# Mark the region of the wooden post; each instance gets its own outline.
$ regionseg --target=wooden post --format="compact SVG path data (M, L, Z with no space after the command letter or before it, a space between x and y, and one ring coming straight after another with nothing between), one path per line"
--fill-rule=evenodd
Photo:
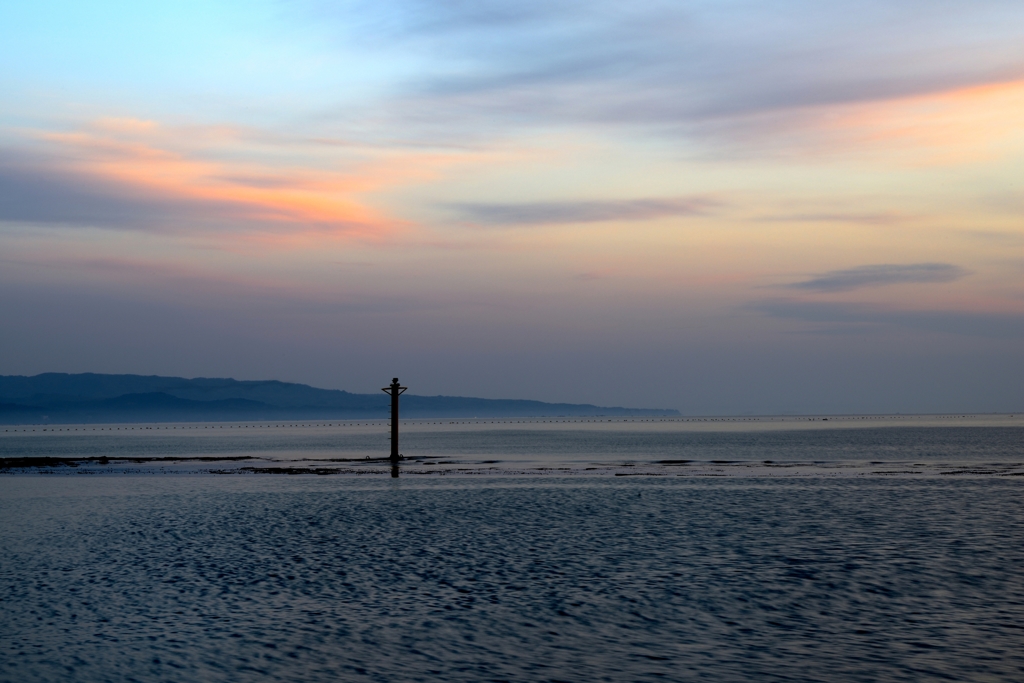
M399 396L407 390L407 387L400 386L398 378L396 376L390 386L382 389L383 391L391 396L391 446L390 459L393 466L396 466L400 458L399 447Z

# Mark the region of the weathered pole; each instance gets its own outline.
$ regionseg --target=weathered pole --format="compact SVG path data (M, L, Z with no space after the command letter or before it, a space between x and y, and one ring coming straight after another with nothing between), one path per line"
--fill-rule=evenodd
M397 466L400 457L399 450L399 396L407 390L407 387L400 386L398 378L396 376L390 386L382 389L383 391L391 396L391 446L390 459L393 466Z

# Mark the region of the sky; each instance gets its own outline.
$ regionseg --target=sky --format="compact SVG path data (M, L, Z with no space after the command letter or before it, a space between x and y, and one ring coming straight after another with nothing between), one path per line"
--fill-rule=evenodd
M1024 412L1024 5L1018 0L663 1L535 0L218 0L163 3L35 0L0 4L0 374L102 372L281 380L372 393L397 376L415 393L671 408L690 414Z

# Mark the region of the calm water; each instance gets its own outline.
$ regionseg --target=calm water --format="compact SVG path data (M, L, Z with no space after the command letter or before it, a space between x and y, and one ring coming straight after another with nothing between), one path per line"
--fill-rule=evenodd
M0 681L568 681L711 680L819 681L1024 680L1024 477L1006 475L759 478L547 476L382 476L140 475L80 476L25 474L0 477ZM565 444L559 462L655 460L670 452L731 454L733 460L898 462L931 459L963 463L1023 461L1019 428L967 426L845 430L632 430L617 429L540 434L537 428L502 437L498 429L423 430L423 442L464 462L486 456L515 463L538 460L528 444ZM127 448L140 456L149 437L158 448L172 448L152 430ZM45 443L2 441L4 458ZM279 453L321 452L294 442Z
M415 421L402 423L401 449L415 467L432 460L435 472L447 465L496 471L538 471L560 467L575 468L655 464L667 460L725 464L815 464L822 465L921 464L934 467L1024 466L1024 416L992 416L957 419L935 417L807 419L779 418L686 421L678 420L515 420ZM250 457L259 462L245 464L325 465L333 461L385 457L390 450L387 423L379 422L243 423L166 425L94 425L5 427L0 436L0 458L26 457L139 458L211 458ZM85 468L94 474L118 468ZM166 469L174 464L167 460L160 465ZM195 471L195 465L177 469ZM403 470L414 474L414 466ZM215 468L235 466L222 463Z

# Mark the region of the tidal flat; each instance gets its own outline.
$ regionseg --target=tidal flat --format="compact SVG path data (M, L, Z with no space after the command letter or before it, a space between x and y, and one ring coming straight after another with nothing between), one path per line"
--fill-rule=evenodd
M194 439L151 425L106 432L8 433L1 440L4 458L62 457L68 463L9 467L0 478L0 681L561 681L714 680L819 681L1022 680L1024 666L1020 647L1024 610L1024 488L1021 426L1012 424L926 424L825 428L820 422L812 428L660 425L436 425L408 431L401 477L393 480L382 465L365 459L387 442L378 425L273 427L197 426ZM260 474L258 468L331 470L334 476Z

